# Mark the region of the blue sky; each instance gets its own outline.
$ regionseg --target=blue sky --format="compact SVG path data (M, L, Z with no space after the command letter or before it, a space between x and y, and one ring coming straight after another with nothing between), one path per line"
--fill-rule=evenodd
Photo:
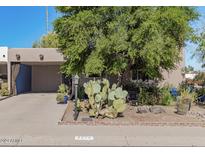
M0 46L7 46L10 48L27 48L31 47L34 41L39 39L42 35L46 33L45 7L0 7L0 22L1 20L0 29ZM201 65L198 59L196 58L191 58L193 53L196 49L196 45L189 43L188 42L185 48L185 64L193 66L196 70L202 70ZM200 30L205 27L205 7L197 7L197 9L201 15L200 19L197 21L191 24L194 28ZM49 29L52 30L52 23L54 19L58 17L58 15L55 10L54 7L49 7Z
M0 27L0 46L7 46L11 48L25 48L30 47L32 46L32 42L40 38L40 36L46 33L46 27L45 12L46 8L44 7L0 7L0 22L1 20ZM52 21L57 17L57 13L53 7L49 7L49 29L52 29Z
M190 65L194 67L196 70L205 70L203 67L203 69L201 68L201 64L198 58L192 56L195 51L196 51L197 45L196 45L192 43L187 43L186 47L185 48L185 64L186 66ZM200 16L199 20L195 21L190 25L196 30L200 32L200 31L205 30L205 7L197 7L197 9L201 16Z

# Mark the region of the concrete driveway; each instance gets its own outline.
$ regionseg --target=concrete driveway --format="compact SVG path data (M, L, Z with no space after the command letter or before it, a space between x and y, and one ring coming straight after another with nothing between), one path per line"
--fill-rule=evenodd
M23 94L0 101L0 146L205 146L205 128L189 127L163 127L131 126L88 126L80 125L76 126L66 125L57 125L67 105L57 104L55 98L56 94Z

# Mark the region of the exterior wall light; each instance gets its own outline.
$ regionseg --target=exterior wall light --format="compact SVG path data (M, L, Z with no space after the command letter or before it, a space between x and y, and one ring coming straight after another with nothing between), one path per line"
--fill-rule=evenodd
M16 54L16 59L19 60L20 60L20 54Z
M40 54L40 56L39 54L40 60L44 60L44 55Z

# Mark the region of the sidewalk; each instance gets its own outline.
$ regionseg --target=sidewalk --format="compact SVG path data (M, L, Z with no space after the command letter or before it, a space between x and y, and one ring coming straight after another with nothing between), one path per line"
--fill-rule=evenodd
M57 104L55 100L56 94L25 94L12 97L1 101L0 106L0 146L205 146L205 127L194 127L154 126L97 126L75 125L58 125L59 122L65 110L66 106L65 104Z
M24 130L19 134L11 134L9 137L9 134L0 135L0 138L13 139L20 139L19 143L15 142L0 143L1 146L63 146L205 146L205 137L204 128L194 127L168 127L132 126L124 126L120 127L114 126L57 126L56 128L52 127L53 128L46 130L42 129L41 131L37 129L38 130L29 129L31 130Z

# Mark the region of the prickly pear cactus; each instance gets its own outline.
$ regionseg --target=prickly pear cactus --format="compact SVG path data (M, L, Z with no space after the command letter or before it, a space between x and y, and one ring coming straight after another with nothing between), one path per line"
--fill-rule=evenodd
M96 111L94 109L90 109L89 112L89 116L92 117L96 117Z
M111 90L115 90L117 87L117 85L115 84L113 84Z
M106 117L111 118L113 119L117 117L118 113L116 111L113 107L109 107L107 112L105 114Z
M101 87L99 83L98 82L94 82L92 85L93 89L93 93L96 94L97 94L101 91Z
M91 117L96 117L96 118L100 115L104 117L112 118L116 118L118 115L118 113L122 113L126 108L126 98L128 93L120 87L117 87L116 83L115 85L114 83L110 89L110 84L108 80L107 79L103 79L101 82L100 80L94 81L90 80L90 81L84 84L85 93L88 95L89 101L88 99L90 110L89 108L89 113Z
M108 94L108 100L114 101L115 99L115 91L110 91Z
M108 95L108 99L114 101L116 99L122 99L126 100L126 98L128 94L128 92L124 90L123 91L121 87L117 87L119 88L111 89L111 90Z
M126 109L126 105L123 99L118 99L113 101L113 105L114 109L118 112L116 113L121 113Z
M103 99L102 98L100 94L96 94L95 98L95 102L97 103L101 103L99 102Z
M94 81L90 80L89 82L85 83L84 82L85 93L89 96L87 97L92 96L95 94L99 93L101 91L101 87L98 81Z

